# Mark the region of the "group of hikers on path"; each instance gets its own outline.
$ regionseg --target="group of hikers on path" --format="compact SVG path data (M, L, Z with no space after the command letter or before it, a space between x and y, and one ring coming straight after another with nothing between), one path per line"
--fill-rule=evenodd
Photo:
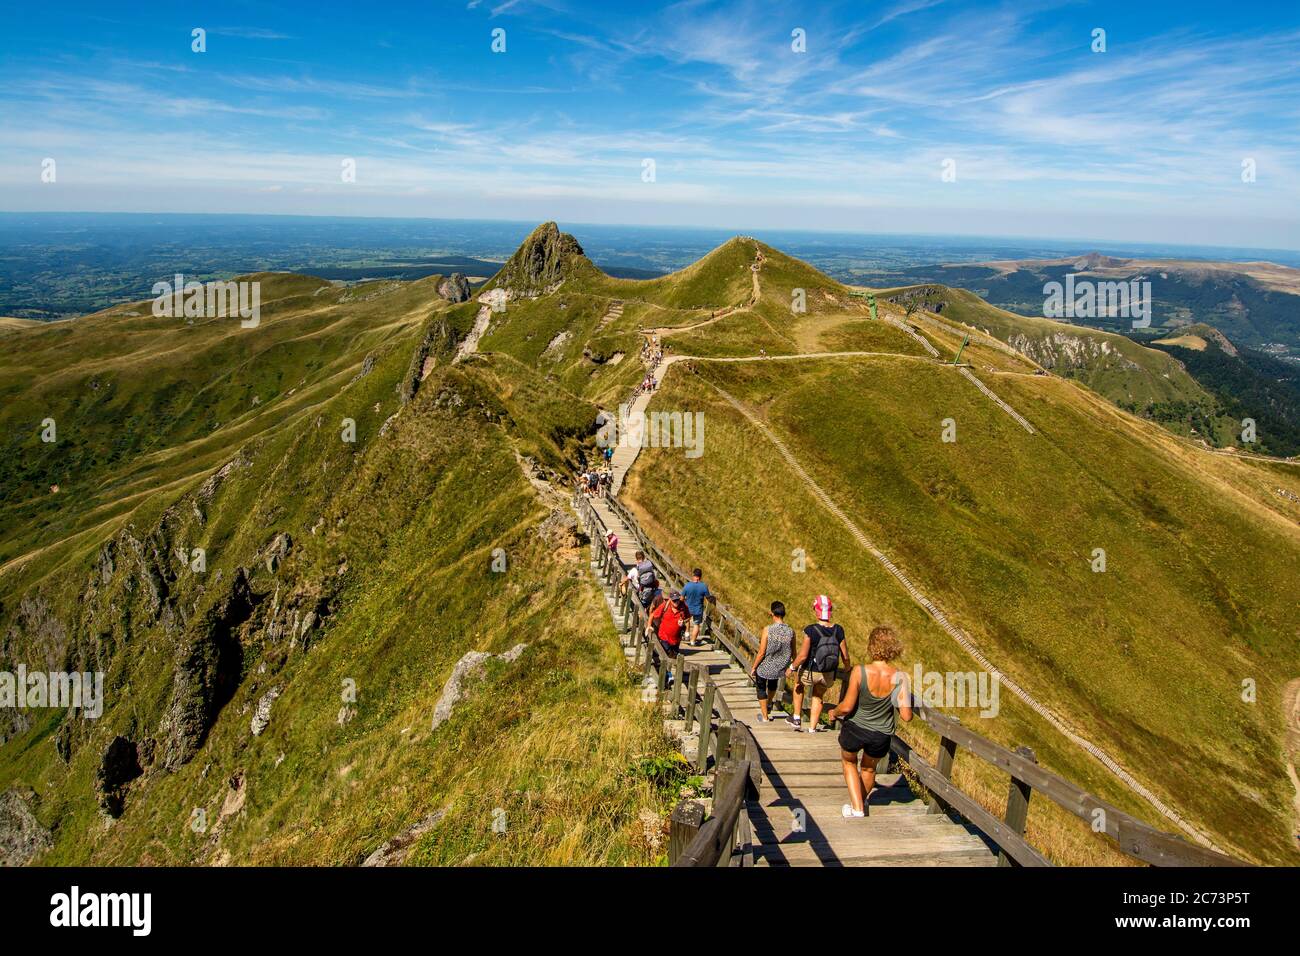
M602 497L607 496L612 486L613 480L612 468L606 467L604 468L592 468L582 472L576 478L577 490L588 497Z
M906 674L891 664L902 655L902 645L892 628L876 626L867 637L867 663L853 666L843 626L831 622L833 603L827 595L818 595L811 604L815 621L803 628L801 641L787 622L784 602L774 600L770 607L771 620L762 630L750 674L756 689L761 723L773 722L772 703L787 677L794 678L793 705L787 718L793 730L803 732L802 714L805 696L811 694L808 734L819 732L826 691L836 683L841 668L848 672L838 703L829 711L829 719L840 721L838 744L850 802L841 807L844 818L863 817L875 782L877 760L888 754L898 718L912 720L911 693ZM658 641L668 659L676 659L682 646L697 648L710 631L706 605L718 603L697 567L684 587L663 592L653 563L640 550L619 585L620 592L630 592L647 612L645 638ZM605 543L616 555L617 536L610 532Z
M875 783L877 761L888 754L898 718L909 722L913 716L907 674L891 665L903 653L900 641L890 627L878 626L869 633L867 651L869 662L853 667L843 627L831 622L833 603L827 595L820 595L811 603L815 621L805 627L796 653L794 630L785 622L786 606L778 600L770 604L771 622L761 631L758 649L750 671L758 696L761 723L772 722L771 705L786 676L795 678L789 724L797 732L803 731L802 716L805 694L812 694L808 733L819 732L825 692L834 684L841 666L849 675L837 704L829 713L830 720L841 720L838 742L850 801L841 808L845 818L866 816L866 804Z

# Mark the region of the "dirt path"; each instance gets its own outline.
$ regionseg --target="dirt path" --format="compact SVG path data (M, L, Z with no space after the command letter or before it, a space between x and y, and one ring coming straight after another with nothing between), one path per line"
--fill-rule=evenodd
M760 248L755 242L755 261L751 265L752 291L750 299L742 305L726 307L706 320L686 326L678 326L643 329L643 334L661 336L690 331L711 325L737 312L752 308L759 300L761 293L759 277L762 263L765 261Z
M491 305L485 304L480 306L480 308L471 331L462 342L453 361L458 362L467 356L477 351L479 341L486 332L491 319L492 311Z

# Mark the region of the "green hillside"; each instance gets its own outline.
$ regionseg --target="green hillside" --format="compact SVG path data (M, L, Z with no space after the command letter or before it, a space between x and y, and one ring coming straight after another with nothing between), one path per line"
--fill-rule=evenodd
M882 291L881 295L904 302L911 300L917 305L916 320L925 326L950 322L954 327L978 330L1006 343L1041 368L1082 383L1123 408L1185 437L1198 437L1217 447L1233 445L1241 427L1228 408L1171 355L1118 334L1038 317L1020 315L991 305L972 292L940 286L916 286Z
M242 331L236 322L153 319L146 303L20 333L0 364L7 449L0 584L0 668L105 671L105 709L97 721L56 710L5 710L0 731L0 787L24 794L51 842L40 863L355 863L432 814L438 822L411 847L407 863L635 864L655 861L667 794L636 769L667 744L624 669L614 633L588 578L560 496L542 499L529 478L567 474L593 417L591 406L504 355L450 362L477 309L439 300L435 281L340 288L306 277L264 277L262 326ZM431 730L435 705L454 666L469 651L500 653L527 644L517 659L492 658L445 724ZM40 443L40 421L56 418L58 442ZM270 720L256 736L251 723L264 708Z
M1011 315L939 286L877 292L877 316L848 288L756 239L738 236L682 272L650 280L612 279L593 267L574 238L544 223L469 302L447 302L434 279L340 287L309 277L264 274L262 324L155 319L141 302L69 322L7 330L0 365L0 421L8 437L0 511L0 665L105 671L107 706L98 721L47 709L0 714L0 790L18 790L50 837L36 863L358 863L394 837L412 839L407 864L651 864L662 857L662 823L675 789L646 768L668 745L626 669L565 505L567 475L593 456L595 411L619 404L643 377L642 343L657 340L670 361L651 409L705 413L704 455L657 447L640 453L622 496L682 564L701 563L713 587L755 627L772 598L785 600L801 626L813 595L830 593L856 652L872 625L890 623L904 635L907 668L970 671L974 662L828 508L771 439L774 435L850 521L1034 700L1104 750L1210 841L1249 860L1296 862L1281 693L1300 672L1300 472L1287 463L1213 452L1116 405L1214 401L1171 356L1124 338ZM958 716L1001 743L1032 746L1042 764L1157 826L1178 828L1031 707L1006 692L997 717ZM1030 839L1060 863L1116 864L1121 858L1047 800L1031 805ZM431 724L444 683L467 651L493 654L445 723ZM992 808L1006 800L1005 778L959 757L955 777ZM58 441L40 441L45 419L56 421Z

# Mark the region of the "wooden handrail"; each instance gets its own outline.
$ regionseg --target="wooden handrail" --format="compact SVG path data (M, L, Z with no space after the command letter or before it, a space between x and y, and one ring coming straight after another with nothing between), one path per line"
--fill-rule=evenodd
M1012 780L1022 783L1087 823L1097 832L1113 840L1122 852L1153 865L1168 866L1242 866L1247 864L1224 854L1202 847L1150 826L1025 757L969 730L953 717L926 707L916 707L915 714L941 737L945 748L961 747L985 762L1008 773ZM943 788L937 790L924 780L927 787L943 800L960 809ZM896 736L894 741L914 753L906 742ZM901 757L914 766L912 758Z
M890 751L910 766L931 797L931 812L956 812L976 826L999 847L1001 863L1025 866L1052 865L1023 837L1031 794L1040 794L1085 822L1129 856L1155 866L1243 866L1249 864L1152 827L1039 765L1030 751L1015 752L967 729L954 717L914 703L914 714L941 738L937 766L928 763L907 740L895 733ZM683 681L679 672L673 700L691 723L697 712L701 734L697 768L704 772L712 749L719 772L736 755L743 755L748 788L756 790L761 780L757 747L747 725L734 720L708 674L691 682L689 698L682 704L678 699ZM954 757L959 747L1010 777L1006 812L1001 820L951 782ZM735 839L738 822L737 807L719 801L721 795L715 786L714 814L674 865L711 865L691 861L721 857L721 844ZM757 650L758 639L721 601L716 605L719 621L713 637L730 656L747 671ZM631 512L612 495L605 500L657 567L685 583L687 574L649 539ZM644 665L647 675L659 660L659 687L662 697L668 660L656 640L641 642L646 613L634 599L630 601L637 663L642 664L641 645L645 645ZM578 505L593 525L602 523L588 500ZM602 558L608 581L618 580L613 566L621 563ZM720 714L716 733L711 726L712 710ZM729 780L728 798L737 785ZM848 677L842 669L836 677Z
M718 777L722 782L716 786L712 814L680 856L670 864L675 867L706 867L732 865L736 836L744 812L752 787L751 760L727 760L719 767Z

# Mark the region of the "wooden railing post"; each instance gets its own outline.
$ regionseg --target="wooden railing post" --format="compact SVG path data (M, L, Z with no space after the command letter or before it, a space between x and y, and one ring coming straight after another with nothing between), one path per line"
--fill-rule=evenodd
M672 663L671 671L673 680L671 694L672 711L670 716L675 719L681 706L681 692L684 682L684 675L685 657L679 652L677 656L671 659ZM669 663L665 659L665 667Z
M738 733L734 733L730 746L729 755L733 760L740 761L751 759L755 756L748 753L748 745L749 735L743 732Z
M732 779L740 772L740 762L729 758L724 760L720 749L713 791L716 798L727 790ZM733 853L735 841L735 835L734 831L722 835L722 846L717 865L721 867L729 866ZM746 814L742 805L741 815ZM728 736L731 729L728 725ZM721 729L719 740L721 744Z
M715 735L715 754L716 766L720 767L730 756L730 743L732 730L730 722L725 721L720 723ZM715 781L714 793L719 791Z
M674 864L697 834L704 821L704 805L696 800L680 800L670 815L670 829L668 861L670 865Z
M690 666L689 671L689 676L686 699L684 733L688 734L693 730L696 718L698 696L697 696L700 671L700 666Z
M1004 820L1008 827L1018 836L1023 837L1026 828L1030 796L1032 791L1028 783L1018 779L1013 775L1010 781L1007 804ZM1037 763L1036 756L1030 748L1022 746L1015 749L1017 754L1032 762ZM1004 851L999 851L999 867L1007 867L1017 865Z
M940 740L940 747L936 763L936 770L946 780L951 779L953 766L957 745L955 741L945 736ZM943 802L932 794L930 798L927 813L932 814L944 813L946 807ZM956 717L952 717L953 722L959 722Z
M700 723L699 742L697 752L697 769L702 775L707 769L710 747L710 738L713 732L712 723L712 713L716 687L711 677L706 677L705 689L700 707Z

